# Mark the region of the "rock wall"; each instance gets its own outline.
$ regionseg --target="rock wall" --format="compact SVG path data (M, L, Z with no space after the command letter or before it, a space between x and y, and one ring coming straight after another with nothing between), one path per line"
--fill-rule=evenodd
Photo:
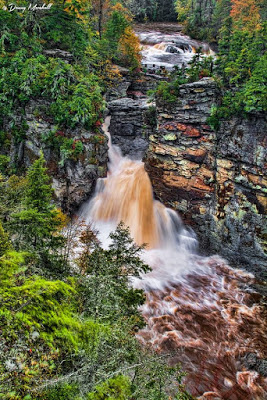
M155 130L157 122L156 119L156 111L155 104L150 102L147 93L150 90L155 89L159 81L167 79L162 76L154 74L139 74L135 75L131 74L129 70L119 67L120 77L117 82L108 92L106 97L107 101L108 112L111 118L109 130L113 144L119 146L123 154L128 156L133 159L143 159L149 146L149 137Z
M65 212L72 212L84 201L92 194L97 178L106 176L108 155L107 137L99 131L99 133L86 131L85 129L79 128L72 130L58 130L51 120L39 111L49 106L49 102L35 100L30 102L26 108L26 113L25 118L28 128L24 139L18 144L13 142L11 150L11 163L15 160L17 165L24 169L40 156L42 150L47 163L48 173L51 174L53 187L55 191L55 199ZM62 156L58 147L53 143L53 139L49 141L45 139L50 132L55 136L60 135L66 138L70 138L83 142L83 149L80 155L74 158L67 158L64 163L60 162Z
M168 206L178 211L186 223L191 225L198 235L202 253L219 253L234 265L245 268L263 278L265 274L266 257L264 253L264 241L266 237L264 214L266 207L267 179L264 175L266 168L266 121L263 116L251 116L247 119L234 118L229 121L223 121L217 133L206 123L212 106L219 101L220 94L215 82L207 77L201 81L181 86L179 100L174 104L157 104L158 127L155 133L150 136L150 143L146 161L146 168L152 181L156 197Z
M126 97L109 102L108 107L111 118L109 130L110 132L113 144L118 145L122 151L123 155L127 155L133 159L142 159L147 151L149 143L149 137L153 132L156 126L156 120L155 107L148 104L146 99L135 100L131 98Z

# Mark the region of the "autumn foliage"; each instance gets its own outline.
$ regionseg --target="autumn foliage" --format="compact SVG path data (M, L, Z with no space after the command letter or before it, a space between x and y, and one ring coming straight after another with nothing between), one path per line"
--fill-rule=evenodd
M264 0L257 1L259 0L232 0L232 5L230 14L233 20L235 26L242 29L255 30L261 28L261 24L260 5Z
M119 49L121 53L122 59L125 65L130 66L134 69L139 68L140 66L141 61L140 44L139 40L137 36L134 32L131 27L127 27L124 32L124 33L119 42Z

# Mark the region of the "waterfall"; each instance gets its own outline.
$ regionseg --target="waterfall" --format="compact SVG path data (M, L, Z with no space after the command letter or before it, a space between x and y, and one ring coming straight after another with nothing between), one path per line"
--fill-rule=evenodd
M109 137L109 166L107 178L99 180L94 197L81 208L81 217L88 223L93 223L99 232L100 239L104 246L108 246L108 235L122 220L129 228L135 243L148 245L142 256L153 270L140 279L135 279L131 284L145 290L147 299L142 310L147 326L136 334L140 341L156 350L171 353L170 364L181 363L187 374L184 382L188 391L199 399L252 400L262 400L266 397L267 382L258 372L246 370L244 362L247 355L253 353L257 357L262 358L266 357L266 325L261 307L255 301L256 293L249 287L254 281L254 277L244 271L233 269L219 256L202 257L197 254L197 241L193 232L185 227L177 214L164 206L153 198L153 192L149 177L141 161L134 161L122 156L119 149L113 146ZM108 136L109 117L103 127Z

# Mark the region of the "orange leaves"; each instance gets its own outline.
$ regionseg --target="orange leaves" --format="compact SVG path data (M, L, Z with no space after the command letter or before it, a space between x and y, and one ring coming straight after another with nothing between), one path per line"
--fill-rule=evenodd
M261 28L260 4L264 0L232 0L231 16L233 19L234 25L239 28L244 29L253 30L257 30Z

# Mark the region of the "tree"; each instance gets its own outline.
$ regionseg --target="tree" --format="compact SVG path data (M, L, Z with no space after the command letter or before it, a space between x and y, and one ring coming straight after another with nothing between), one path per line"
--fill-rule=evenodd
M15 175L11 175L8 179L1 179L0 175L0 218L6 230L9 230L10 215L15 212L19 211L20 206L25 193L26 181L24 177L19 177Z
M9 248L10 250L10 242L8 236L4 230L2 224L0 220L0 258Z
M165 21L169 22L177 20L177 14L175 10L175 0L128 0L128 6L138 21Z
M84 306L86 313L95 319L103 321L116 321L125 317L129 318L134 317L134 324L142 322L137 307L144 302L143 290L134 289L129 286L129 279L136 277L140 277L141 274L148 271L150 268L139 259L140 253L143 248L134 244L130 236L129 229L124 227L121 222L115 232L110 235L112 242L108 250L104 250L97 239L95 233L91 231L90 226L82 235L81 240L84 246L84 250L79 260L79 264L81 268L85 273L82 282L84 293Z
M97 24L99 36L100 39L102 39L103 27L105 21L111 5L109 0L92 0L93 13L96 15L97 20Z
M39 213L50 211L53 207L51 205L52 195L53 191L50 184L50 178L46 173L45 160L43 154L41 154L40 158L34 162L32 166L29 169L27 175L27 184L25 196L25 206L28 208L32 208L36 209Z
M75 369L74 363L78 358L79 353L91 355L100 351L102 336L106 336L108 329L100 324L83 318L79 313L77 297L78 294L74 279L69 279L67 283L60 280L52 281L39 276L31 276L27 267L27 255L13 250L8 250L0 258L0 295L1 309L0 313L1 335L0 358L0 399L23 399L27 395L34 399L46 399L44 392L52 383L54 377L55 381L62 372L62 364L67 363L66 369L71 368Z
M61 213L51 204L52 198L52 189L49 183L50 179L46 172L44 156L42 154L39 159L34 162L27 172L27 181L24 200L22 205L23 207L21 211L11 215L11 228L15 236L15 244L17 248L29 251L35 257L35 262L46 269L61 268L61 259L58 251L63 245L64 239L60 232L62 225Z
M261 57L257 63L253 72L250 78L244 86L242 93L244 97L245 111L249 112L253 111L262 112L267 112L267 99L266 95L267 79L267 56L266 54Z
M234 22L234 26L240 29L251 30L257 30L261 28L261 23L260 6L263 2L263 0L258 1L254 0L232 0L232 6L230 14Z
M129 378L119 374L116 378L111 378L105 382L96 386L95 390L87 395L89 400L128 400L131 394L130 383Z
M127 27L124 32L120 39L118 49L121 55L121 60L123 64L124 65L131 68L133 70L135 70L139 68L141 64L141 55L140 51L141 51L139 39L132 29L131 27Z
M178 16L178 21L180 22L184 22L188 16L189 14L190 7L191 5L189 0L176 0L175 5L176 5L176 9Z

